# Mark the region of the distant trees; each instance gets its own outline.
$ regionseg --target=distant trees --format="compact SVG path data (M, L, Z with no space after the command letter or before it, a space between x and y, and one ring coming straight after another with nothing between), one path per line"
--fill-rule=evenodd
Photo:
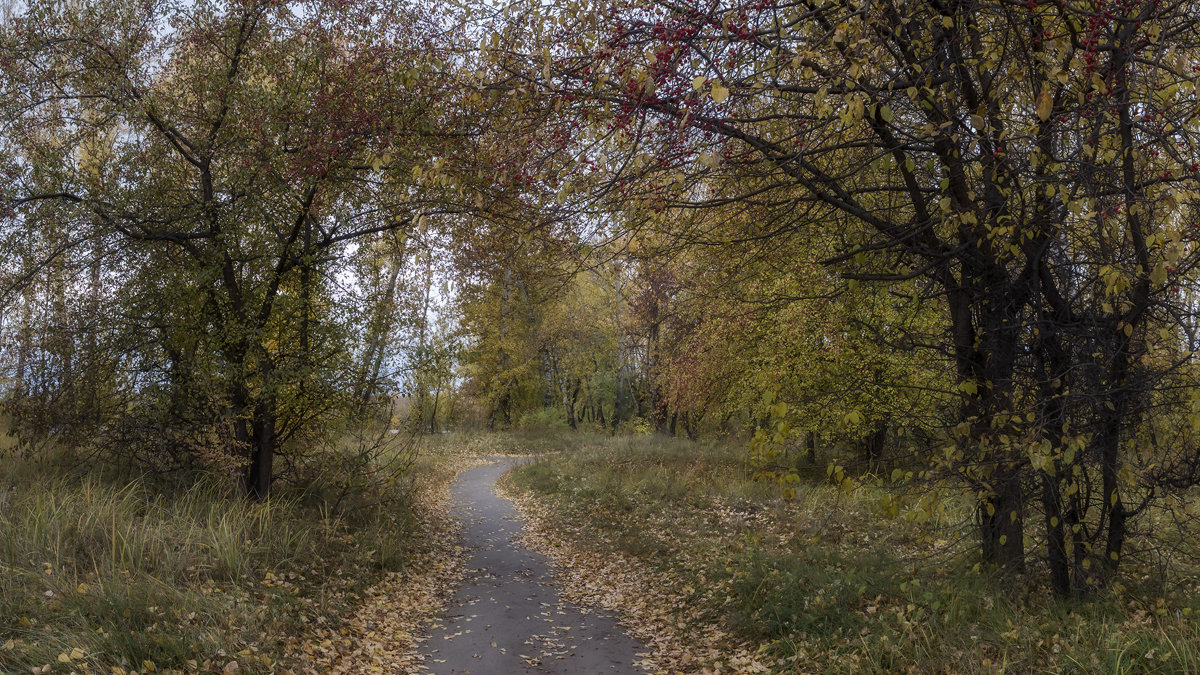
M618 264L604 264L580 270L569 258L543 260L539 263L516 255L475 275L465 275L461 298L463 331L470 336L463 358L464 373L469 379L468 388L485 408L489 428L512 428L526 415L550 408L565 427L579 428L581 424L611 430L649 413L644 393L645 370L633 361L644 351L644 344L629 332L628 295L633 278Z

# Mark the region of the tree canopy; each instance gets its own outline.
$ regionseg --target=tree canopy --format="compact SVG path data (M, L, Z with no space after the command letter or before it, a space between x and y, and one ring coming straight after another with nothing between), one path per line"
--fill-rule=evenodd
M953 492L973 500L981 560L1011 571L1042 563L1058 595L1086 593L1111 583L1136 531L1156 509L1173 510L1200 478L1196 333L1200 158L1200 9L1193 0L719 1L459 3L445 13L429 3L239 2L124 3L30 2L0 25L0 170L4 170L2 354L6 403L25 439L54 434L160 466L201 462L238 471L247 493L261 497L320 440L367 423L395 427L391 404L403 394L416 430L473 418L492 428L530 425L741 437L762 476L793 482L804 464L828 463L827 476L844 484L873 480L897 488L883 513Z

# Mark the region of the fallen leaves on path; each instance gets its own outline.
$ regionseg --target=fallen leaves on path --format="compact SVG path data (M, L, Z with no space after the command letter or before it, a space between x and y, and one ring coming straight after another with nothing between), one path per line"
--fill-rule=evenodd
M724 628L708 619L697 610L689 609L693 604L676 582L667 575L649 569L639 560L615 551L598 551L579 544L593 538L595 534L556 518L548 504L531 495L518 493L503 481L499 487L502 495L511 500L527 522L519 542L550 559L565 598L583 607L598 607L615 612L631 634L648 645L653 651L644 662L638 664L660 673L765 673L773 671L747 644L738 642Z
M423 656L417 647L425 641L426 626L454 593L465 572L465 552L457 542L460 523L449 515L449 481L428 488L416 502L420 505L417 515L427 538L403 571L390 573L387 578L367 591L360 608L340 627L319 630L302 641L294 640L289 650L297 672L312 674L407 674L423 672ZM487 462L479 458L455 458L453 475Z

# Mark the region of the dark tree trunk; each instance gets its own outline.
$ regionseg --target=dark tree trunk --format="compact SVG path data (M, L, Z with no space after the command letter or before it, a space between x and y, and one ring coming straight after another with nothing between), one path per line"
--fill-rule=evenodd
M1118 474L1121 433L1123 418L1130 412L1126 392L1128 370L1125 353L1120 353L1112 371L1114 392L1111 398L1112 409L1104 408L1100 437L1097 441L1100 458L1100 469L1102 484L1101 506L1102 512L1100 533L1104 538L1105 548L1102 566L1105 577L1101 582L1106 582L1117 570L1126 535L1126 522L1128 515L1122 496ZM1106 533L1103 525L1107 525Z
M439 426L437 420L438 405L439 405L441 387L439 386L435 391L430 414L428 427L431 434L437 434L439 431Z
M573 430L577 430L576 408L576 404L581 385L579 380L576 380L571 392L565 398L565 404L567 419L569 427Z
M268 403L260 403L255 412L255 418L252 425L253 435L251 450L251 460L245 476L245 486L247 494L256 499L262 500L269 496L273 477L273 462L276 450L276 419Z
M1042 471L1041 478L1043 484L1042 501L1047 539L1047 560L1050 571L1051 587L1058 597L1068 597L1072 590L1070 570L1070 562L1067 555L1065 539L1063 511L1059 495L1059 486L1057 478Z
M860 450L860 460L864 465L866 471L870 472L876 470L886 442L888 427L886 423L877 421L871 434L862 442Z
M1003 270L992 270L973 281L988 289L987 302L975 297L966 288L971 279L965 271L959 287L948 293L955 343L956 368L960 383L973 383L975 391L965 397L960 418L970 423L970 433L963 438L959 448L967 465L990 467L990 474L973 480L981 496L977 506L982 559L1007 571L1014 572L1024 569L1024 496L1020 473L1023 458L1012 455L1012 449L990 437L996 433L992 423L997 413L1009 414L1011 385L1018 339L1012 334L1016 323L1008 313L1019 310L1020 304L1008 296L1012 290ZM978 315L982 331L976 331L976 307L986 308Z
M1040 314L1038 330L1043 380L1040 386L1040 400L1042 424L1046 440L1052 449L1061 449L1064 442L1062 431L1067 420L1063 392L1068 390L1073 369L1071 355L1065 347L1059 333L1059 326L1069 321L1069 316L1052 307ZM1042 470L1037 473L1042 486L1041 499L1047 543L1047 560L1052 588L1057 597L1069 597L1073 592L1071 564L1067 551L1067 517L1062 498L1062 476L1071 468L1054 459L1049 471ZM1055 299L1059 297L1056 289L1045 283L1044 295Z
M610 430L614 435L623 417L623 410L624 388L622 385L622 377L619 373L616 380L614 410L610 422Z
M1010 571L1020 571L1024 567L1023 520L1023 494L1019 473L1016 468L1000 467L992 475L992 495L980 503L980 528L982 537L982 556L984 560Z

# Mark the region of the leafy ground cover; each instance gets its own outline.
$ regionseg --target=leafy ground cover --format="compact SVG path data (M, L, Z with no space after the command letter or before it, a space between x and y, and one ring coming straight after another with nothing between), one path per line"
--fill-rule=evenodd
M512 474L509 489L530 521L526 541L555 560L574 600L623 610L634 632L656 648L656 661L666 672L1196 672L1200 667L1200 636L1195 613L1200 610L1194 576L1176 570L1168 580L1150 566L1127 569L1118 591L1080 601L1057 601L1032 570L1020 584L993 575L972 557L966 509L950 508L933 519L882 516L883 488L861 486L848 491L814 476L785 500L788 487L754 480L741 448L718 444L697 444L643 436L608 439L590 437L572 450L523 466Z
M471 455L488 444L455 435L423 439L411 468L384 501L344 500L334 509L330 501L283 488L267 502L248 501L210 480L174 488L145 480L118 480L8 460L0 476L0 649L0 672L69 672L114 674L156 672L370 672L384 662L391 669L415 670L418 659L413 653L422 620L435 612L457 573L453 525L445 515L445 490L457 472L472 464Z

